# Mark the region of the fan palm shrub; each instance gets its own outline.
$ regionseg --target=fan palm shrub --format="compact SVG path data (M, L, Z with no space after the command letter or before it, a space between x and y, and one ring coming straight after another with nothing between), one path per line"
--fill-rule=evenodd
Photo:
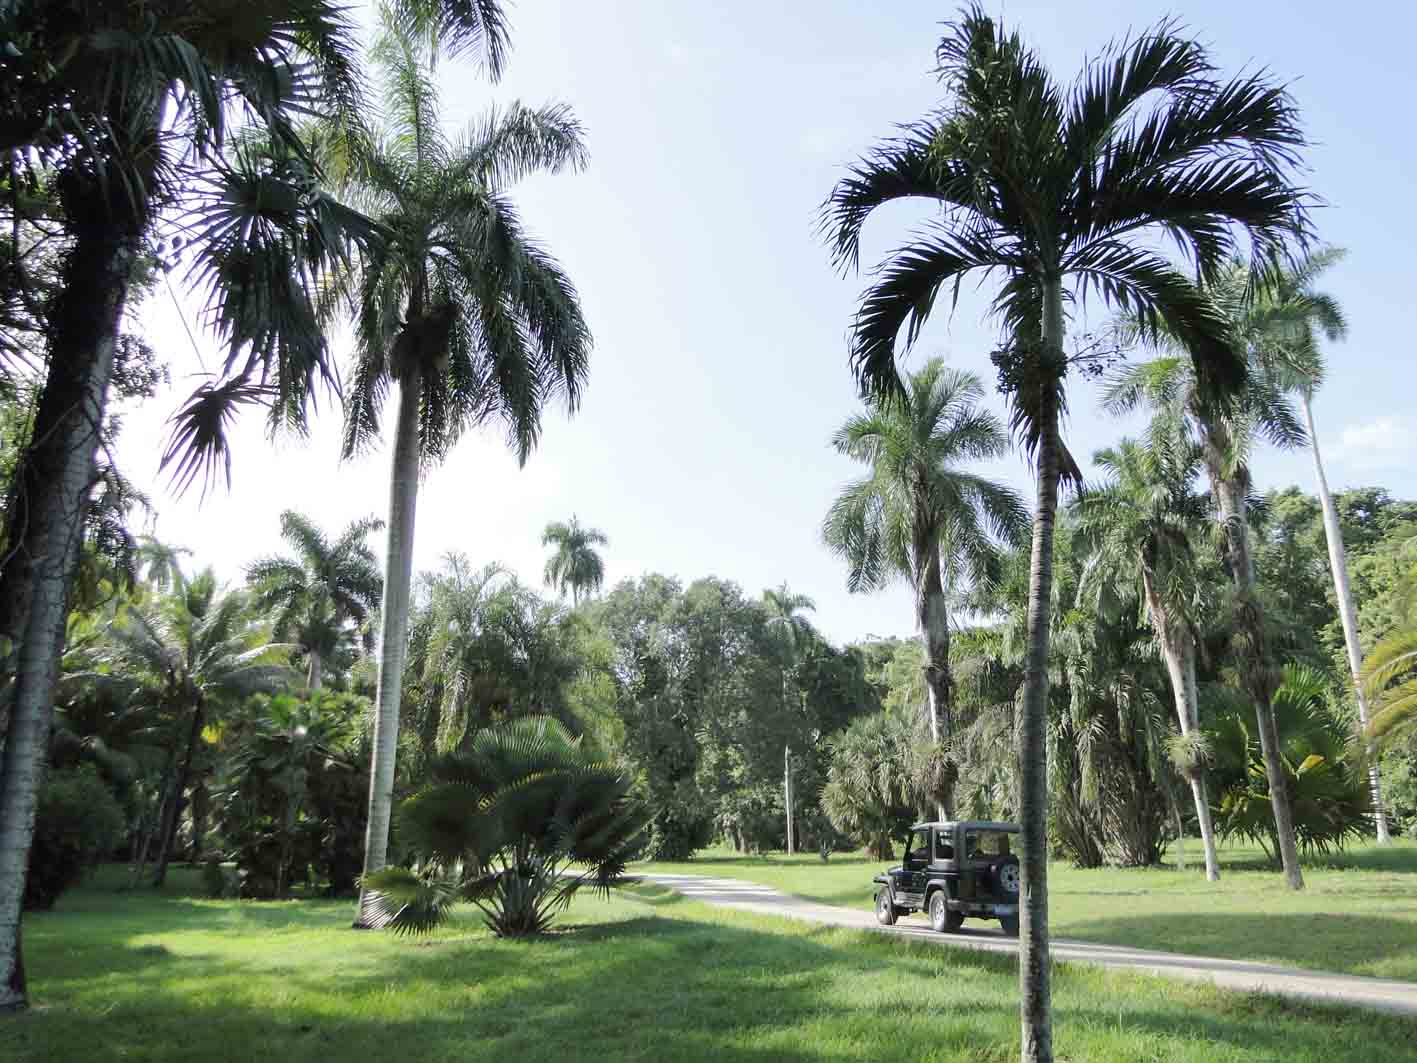
M828 741L828 773L821 795L820 804L834 828L866 847L871 856L882 859L892 856L893 839L905 837L918 812L919 788L912 785L914 729L910 720L886 711L855 720L846 730Z
M419 860L414 869L391 867L365 875L362 885L369 899L371 924L401 933L427 933L443 923L455 903L469 902L479 910L487 927L499 937L522 937L545 932L581 887L609 890L646 844L649 818L626 773L588 752L559 722L549 718L524 718L478 732L463 750L436 761L424 786L399 806L400 836Z
M1245 238L1262 261L1273 256L1304 222L1304 198L1288 175L1304 142L1291 96L1262 71L1222 82L1204 46L1167 21L1104 49L1068 86L1055 80L1032 48L975 4L950 23L937 50L938 72L949 95L938 110L875 148L836 187L824 208L824 226L840 266L855 267L864 223L881 205L903 199L923 200L937 213L907 243L888 254L858 306L851 337L852 362L865 389L882 394L899 390L896 351L917 341L943 290L956 296L967 274L999 279L994 306L1006 335L994 358L1016 430L1035 459L1037 477L1028 657L1020 715L1022 1056L1026 1063L1052 1060L1046 905L1046 764L1049 609L1053 530L1060 478L1081 478L1059 435L1071 360L1064 345L1069 302L1087 294L1137 314L1147 327L1184 333L1207 399L1219 403L1242 386L1245 370L1216 312L1160 248L1169 242L1206 278L1220 268Z

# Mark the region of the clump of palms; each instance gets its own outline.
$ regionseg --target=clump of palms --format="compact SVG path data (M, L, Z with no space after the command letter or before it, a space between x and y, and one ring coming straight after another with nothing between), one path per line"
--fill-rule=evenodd
M253 586L253 607L273 615L273 634L278 640L294 642L307 659L307 682L312 691L322 688L325 665L349 636L349 624L363 625L380 602L381 580L377 559L367 544L368 534L383 529L383 521L370 517L353 522L333 542L304 515L289 509L280 515L282 535L297 557L267 557L254 562L247 568L247 578Z
M545 932L581 887L609 889L646 844L649 816L632 791L633 781L616 767L592 755L557 722L548 718L524 718L478 732L464 749L434 763L427 783L399 806L400 831L420 862L414 869L388 868L365 876L363 887L370 892L373 924L403 933L427 933L443 923L455 903L469 902L479 909L488 928L499 937L521 937Z
M1179 767L1191 788L1203 844L1207 879L1217 881L1219 873L1205 769L1206 738L1201 731L1197 669L1200 615L1207 608L1205 571L1196 540L1210 519L1208 502L1192 490L1200 459L1195 447L1186 440L1162 431L1143 444L1129 439L1096 454L1095 461L1108 475L1108 480L1082 493L1075 506L1081 536L1090 555L1086 577L1095 595L1105 591L1125 601L1138 601L1157 640L1169 677L1181 739Z
M383 88L383 127L369 145L356 142L345 159L343 191L389 235L364 257L345 287L353 307L356 349L346 406L345 454L366 449L378 436L384 400L396 382L399 396L394 430L366 873L385 865L406 651L417 494L421 473L446 455L465 431L499 423L519 461L524 463L539 439L543 407L561 395L573 412L587 375L591 340L574 287L562 269L527 232L507 191L532 173L581 169L587 160L581 127L565 105L491 110L454 138L442 124L428 37L387 10L372 53ZM503 44L506 28L500 21L487 43Z
M1071 361L1064 345L1068 302L1088 294L1135 314L1149 333L1165 328L1185 338L1206 401L1220 402L1244 385L1245 369L1217 312L1160 248L1169 243L1205 277L1214 276L1246 238L1261 261L1272 257L1304 222L1304 197L1289 177L1304 141L1291 97L1262 72L1222 82L1205 47L1166 22L1109 47L1068 86L1059 84L1018 34L971 5L948 27L937 51L938 73L949 95L937 111L874 148L837 186L824 207L823 223L840 266L855 268L864 223L882 204L912 197L929 203L935 216L883 262L859 305L852 329L851 357L861 383L877 395L900 390L895 360L902 333L907 348L919 337L943 288L955 294L968 273L1000 280L993 306L1006 335L994 358L1017 432L1035 460L1037 475L1028 653L1019 723L1022 848L1023 1058L1031 1063L1052 1058L1046 910L1046 721L1052 542L1060 477L1080 478L1059 434Z
M829 740L827 778L821 794L821 806L836 829L866 846L871 856L882 859L892 856L892 839L905 837L917 813L919 789L913 785L914 739L912 721L885 711L855 720L845 731Z
M163 883L183 799L192 781L193 766L204 727L217 714L253 694L276 692L295 682L295 675L283 660L289 647L268 642L247 612L248 600L241 592L222 592L213 573L207 569L151 605L136 605L126 611L107 633L107 645L97 655L99 674L124 692L130 704L161 713L170 732L156 837L156 883ZM137 861L141 869L146 853L146 844Z
M563 595L570 589L574 606L578 606L582 596L598 591L604 583L604 563L595 547L608 544L608 538L603 531L582 525L574 514L568 522L553 522L547 524L542 536L542 545L553 547L554 551L544 567L544 584Z
M916 622L923 643L928 732L933 743L944 748L946 761L954 727L950 650L950 596L962 579L979 586L988 582L996 565L995 536L1016 543L1029 525L1027 510L1015 492L985 477L957 467L964 461L996 459L1008 450L1005 428L993 414L978 407L984 388L975 374L946 368L941 359L933 359L904 381L904 393L873 397L868 413L851 418L833 437L836 450L870 467L870 474L849 484L830 509L822 533L829 547L848 562L848 587L852 592L878 590L898 578L908 582L914 591ZM939 797L941 818L952 814L952 767L945 763Z

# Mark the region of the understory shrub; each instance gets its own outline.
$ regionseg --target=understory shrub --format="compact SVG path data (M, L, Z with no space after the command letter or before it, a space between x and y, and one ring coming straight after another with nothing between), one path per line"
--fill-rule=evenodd
M62 893L78 883L88 871L119 844L125 833L125 820L120 804L92 766L83 766L52 771L39 791L34 838L30 856L24 903L26 910L48 910Z

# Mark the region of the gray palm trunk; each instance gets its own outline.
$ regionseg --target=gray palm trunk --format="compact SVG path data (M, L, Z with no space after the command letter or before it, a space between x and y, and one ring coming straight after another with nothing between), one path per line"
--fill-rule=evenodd
M949 621L947 603L943 587L940 551L934 536L921 535L915 544L915 570L918 574L915 595L916 617L924 652L923 676L927 694L927 718L932 742L938 747L943 742L948 743L953 729L950 668L949 661ZM937 818L947 820L951 817L953 800L950 791L936 805Z
M308 651L308 658L307 687L313 692L322 689L323 673L323 664L322 657L319 651L313 648Z
M1304 883L1297 850L1287 778L1280 755L1280 744L1271 702L1276 682L1264 626L1264 611L1256 593L1254 565L1246 509L1246 483L1241 475L1225 475L1222 456L1228 449L1229 440L1217 426L1210 427L1204 456L1225 529L1226 551L1237 596L1237 655L1242 684L1253 705L1276 830L1276 841L1287 885L1293 890L1303 889Z
M790 745L784 745L784 788L785 810L785 847L788 854L794 853L795 849L791 773L791 764Z
M1021 1058L1024 1063L1053 1063L1048 909L1047 790L1046 738L1049 685L1048 666L1055 521L1060 470L1059 412L1055 391L1045 382L1037 415L1039 433L1036 460L1037 495L1032 536L1023 695L1017 728L1020 824L1020 920L1019 967L1021 1006ZM1061 275L1045 277L1042 340L1045 360L1062 362L1064 330Z
M1156 591L1151 573L1143 566L1143 581L1151 624L1160 642L1172 689L1174 703L1181 734L1188 738L1199 729L1198 688L1196 670L1196 641L1190 626L1168 612ZM1219 881L1219 873L1215 838L1204 767L1196 762L1184 771L1193 796L1203 843L1207 881ZM1182 843L1178 826L1178 846Z
M13 552L0 579L0 633L8 643L4 652L13 669L11 714L0 771L0 1012L25 1008L27 1000L21 945L21 914L39 787L45 770L59 663L65 638L69 590L78 560L119 326L138 245L137 234L106 223L76 224L76 243L65 268L63 294L55 311L48 373L29 452L18 478L25 505L8 505Z
M1371 745L1365 738L1369 720L1367 703L1359 677L1362 664L1362 654L1340 523L1332 495L1329 488L1317 438L1309 393L1304 390L1302 400L1322 510L1330 565L1357 707L1360 727L1368 753L1369 765L1368 770L1378 844L1388 844L1391 840L1382 798L1379 774Z
M390 497L377 692L364 864L364 875L385 868L392 810L403 674L407 649L407 633L412 572L412 556L420 465L419 416L422 386L421 370L416 365L408 367L399 382L400 397L390 476ZM362 889L355 928L368 927L369 893Z

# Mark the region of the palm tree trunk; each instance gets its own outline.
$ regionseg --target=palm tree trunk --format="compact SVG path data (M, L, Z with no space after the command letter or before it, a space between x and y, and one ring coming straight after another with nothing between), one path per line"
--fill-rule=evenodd
M790 745L784 745L784 787L786 828L785 841L786 851L789 855L795 852L793 824Z
M917 582L916 593L916 618L924 649L923 676L927 693L927 714L931 740L937 747L943 744L947 746L952 735L952 687L949 660L949 616L943 586L939 546L933 537L920 536L915 546ZM953 801L952 787L936 803L936 815L939 820L950 820Z
M1041 385L1037 417L1040 431L1036 459L1037 496L1032 536L1024 682L1018 725L1020 837L1020 928L1021 1056L1023 1063L1053 1063L1052 1039L1047 866L1047 781L1046 742L1049 677L1048 669L1055 518L1060 470L1058 397L1051 379ZM1042 329L1044 373L1056 358L1056 372L1061 376L1063 329L1061 277L1046 278Z
M1359 679L1362 663L1362 654L1340 523L1332 495L1329 488L1316 434L1309 392L1303 391L1302 399L1324 521L1329 560L1344 637L1358 713L1362 739L1367 747L1369 780L1373 803L1377 840L1380 845L1389 844L1391 839L1382 799L1380 780L1371 744L1365 740L1369 720L1367 702Z
M307 678L307 688L314 693L322 688L323 672L323 664L322 657L318 650L311 649L308 654L309 660Z
M164 884L172 846L179 825L182 796L190 781L192 765L204 718L204 706L199 702L194 706L191 725L181 767L175 777L166 810L166 817L161 829L159 854L153 885L159 887Z
M364 865L366 875L386 866L395 774L402 682L407 645L407 630L412 572L412 555L420 465L419 413L422 382L418 366L410 366L399 381L400 396L390 481L390 496L377 696ZM369 895L361 888L360 907L353 926L366 929L370 924L365 915Z
M1151 573L1143 566L1143 582L1151 624L1160 641L1173 693L1173 700L1182 736L1190 737L1198 728L1199 716L1195 640L1191 631L1172 619L1155 590ZM1207 881L1219 881L1218 858L1203 766L1196 764L1184 771L1193 795L1203 843Z
M135 229L107 219L74 219L75 243L65 263L61 295L53 311L49 364L29 449L24 456L6 512L6 542L11 552L0 575L0 641L13 682L10 720L0 770L0 1012L28 1006L21 948L20 921L39 784L45 768L59 663L63 651L70 585L79 556L118 332L138 244Z
M1305 886L1299 862L1286 775L1280 755L1280 744L1271 702L1275 681L1265 629L1263 609L1256 593L1254 567L1246 515L1246 483L1243 474L1225 475L1219 456L1225 452L1227 440L1210 439L1207 451L1207 465L1225 529L1226 549L1237 594L1236 613L1236 651L1242 683L1255 708L1259 738L1276 829L1278 847L1287 885L1297 891Z

